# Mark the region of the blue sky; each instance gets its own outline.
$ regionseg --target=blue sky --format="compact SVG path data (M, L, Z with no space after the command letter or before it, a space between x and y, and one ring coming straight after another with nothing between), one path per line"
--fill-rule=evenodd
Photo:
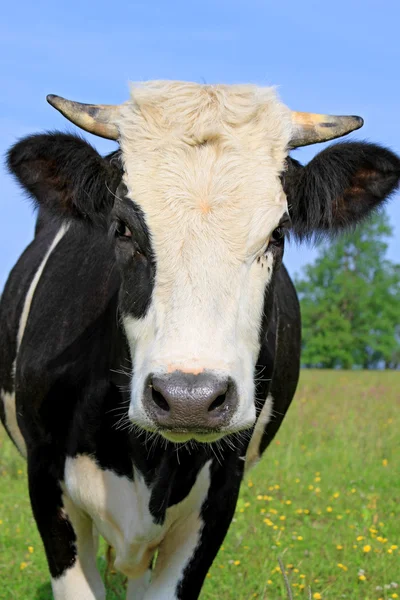
M53 93L84 102L103 103L120 103L128 98L128 81L165 78L224 83L247 82L278 86L283 101L294 110L340 114L359 114L365 118L365 127L347 139L366 139L384 144L400 153L400 80L399 76L400 54L399 30L400 4L395 0L377 1L339 0L330 3L313 1L209 0L196 1L166 0L139 2L125 0L88 2L73 0L66 2L20 0L3 8L0 26L0 78L2 90L0 97L0 151L2 155L17 138L30 133L51 129L74 130L45 100L46 94ZM18 188L1 165L0 174L0 289L20 253L31 238L34 220L30 203L24 200ZM387 208L396 234L390 245L389 257L399 263L400 245L400 197L398 193ZM287 249L285 261L292 274L315 257L315 249L295 246ZM324 147L319 145L297 151L294 155L305 163ZM101 151L110 151L114 144L87 134L87 138Z

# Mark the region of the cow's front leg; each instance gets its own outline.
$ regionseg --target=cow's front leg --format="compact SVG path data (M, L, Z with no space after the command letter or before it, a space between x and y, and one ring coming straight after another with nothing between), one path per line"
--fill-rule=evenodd
M126 600L143 600L148 589L150 584L152 573L151 569L148 569L141 578L133 579L129 579L127 589Z
M92 521L63 496L60 483L52 472L50 461L53 456L51 448L43 448L28 452L28 465L29 487L32 509L45 549L50 572L53 592L55 600L105 600L105 589L96 565L96 551L93 533Z
M238 461L232 466L227 465L214 471L207 497L199 511L191 513L188 518L172 527L160 546L150 585L143 600L195 600L199 597L204 580L211 565L226 535L234 513L240 486L243 470L243 461Z

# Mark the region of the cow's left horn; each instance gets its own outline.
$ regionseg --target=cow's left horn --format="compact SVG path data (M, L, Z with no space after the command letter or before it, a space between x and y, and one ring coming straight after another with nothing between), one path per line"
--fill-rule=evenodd
M336 116L292 111L292 120L294 127L292 139L290 143L290 147L294 148L313 144L330 140L341 137L361 127L364 122L362 118L358 116Z
M47 96L47 101L70 121L86 131L98 136L108 139L117 140L119 136L119 132L116 123L120 108L120 105L100 105L86 104L68 100L53 94Z

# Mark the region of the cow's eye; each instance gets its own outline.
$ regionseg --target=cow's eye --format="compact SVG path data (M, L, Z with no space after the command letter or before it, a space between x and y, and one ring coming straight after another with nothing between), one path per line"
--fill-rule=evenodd
M125 223L121 221L118 221L116 225L115 234L116 237L121 238L130 238L132 237L132 233Z
M281 226L278 226L272 233L272 234L269 241L269 246L279 246L283 243L285 235L285 228Z

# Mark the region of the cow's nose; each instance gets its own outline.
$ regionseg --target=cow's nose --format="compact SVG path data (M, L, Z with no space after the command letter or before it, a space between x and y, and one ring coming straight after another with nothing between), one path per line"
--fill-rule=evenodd
M174 373L163 375L153 375L148 378L144 396L144 402L145 408L149 415L160 428L181 431L190 431L205 432L218 430L228 425L237 407L238 401L236 387L231 379L227 377L221 377L211 373L203 372L197 375L175 371Z

